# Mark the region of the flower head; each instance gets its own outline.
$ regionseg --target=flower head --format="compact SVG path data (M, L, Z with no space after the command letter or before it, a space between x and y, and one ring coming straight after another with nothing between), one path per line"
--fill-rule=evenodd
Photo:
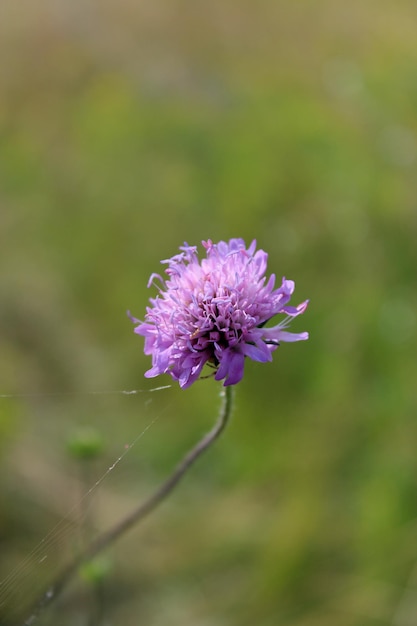
M161 263L167 264L165 281L159 274L152 274L148 286L158 280L161 284L158 297L151 298L144 323L132 318L137 325L134 332L145 337L145 354L152 356L152 368L145 373L145 377L153 377L166 372L184 388L190 386L199 376L205 363L216 367L215 379L225 381L224 386L238 383L243 376L245 356L260 362L272 361L272 354L281 342L291 342L308 339L308 332L296 334L285 331L291 319L305 311L308 300L295 307L287 305L294 290L294 282L283 278L280 288L274 289L275 276L271 275L267 281L265 275L268 255L262 250L256 251L256 240L247 248L242 238L214 244L209 240L202 243L206 251L206 258L199 261L196 247L184 244L179 254ZM275 326L265 327L266 323L277 314L285 314L284 319Z

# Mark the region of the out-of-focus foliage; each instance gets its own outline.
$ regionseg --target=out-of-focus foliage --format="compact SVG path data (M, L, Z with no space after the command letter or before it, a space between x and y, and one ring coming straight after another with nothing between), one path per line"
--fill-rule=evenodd
M216 417L219 387L210 379L182 392L176 388L134 395L85 395L93 390L148 389L171 380L145 381L142 374L150 365L124 311L142 318L149 294L145 287L150 274L183 243L243 237L270 252L269 271L296 280L296 301L311 297L311 309L293 325L295 331L310 330L310 342L280 347L271 365L247 363L244 381L238 386L232 426L198 465L167 504L110 550L103 576L82 576L41 620L44 625L112 624L158 626L409 626L417 623L417 407L416 394L417 88L416 3L410 0L292 2L117 0L96 1L2 0L0 10L0 394L30 394L0 400L0 579L12 575L0 588L2 614L16 613L97 530L106 528L145 497ZM99 432L104 448L101 456L84 464L68 454L68 444L83 428ZM155 418L155 422L89 498L80 498ZM39 543L58 523L53 545ZM17 570L36 545L40 549Z

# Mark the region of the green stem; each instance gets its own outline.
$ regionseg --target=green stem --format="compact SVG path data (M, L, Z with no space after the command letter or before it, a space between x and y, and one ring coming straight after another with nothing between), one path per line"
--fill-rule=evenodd
M166 480L151 496L111 529L104 533L89 545L86 550L64 569L50 586L35 602L29 616L24 622L24 626L32 626L37 620L42 611L56 599L82 564L94 557L108 547L127 531L153 511L174 489L188 470L200 456L206 450L215 442L225 428L231 415L232 405L233 388L229 386L222 391L223 400L220 415L215 425L184 457L172 473Z

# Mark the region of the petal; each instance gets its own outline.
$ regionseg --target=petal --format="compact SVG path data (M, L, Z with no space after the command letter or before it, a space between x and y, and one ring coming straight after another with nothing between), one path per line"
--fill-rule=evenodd
M191 368L187 368L189 369L183 369L178 379L179 384L181 388L187 388L192 382L189 381L190 376L191 372Z
M145 336L145 337L152 336L156 335L156 330L155 325L151 324L144 322L146 323L142 323L134 329L134 333Z
M137 324L141 324L142 323L141 320L138 319L133 316L129 310L127 311L127 315L132 322Z
M147 378L152 378L157 376L163 373L157 366L153 366L153 367L145 372L144 376Z
M308 340L309 338L309 333L307 332L297 333L299 334L282 331L281 332L279 337L279 341L286 342L294 342L304 340Z
M310 300L307 300L295 307L291 306L286 306L282 307L282 312L284 312L288 315L294 317L303 313L304 313L308 305L309 301Z
M285 277L282 280L282 284L280 288L280 291L286 295L290 295L294 292L295 286L295 285L294 281L290 280L286 280Z
M302 340L307 340L309 336L307 332L299 333L291 333L284 330L282 324L279 324L274 327L270 328L263 328L263 337L264 341L279 344L281 341L286 342L292 342Z
M270 351L265 343L262 341L257 345L255 345L246 343L242 348L243 353L250 358L255 361L262 362L268 362L272 360L272 356Z
M159 280L162 285L164 283L163 279L160 274L156 273L152 273L148 281L147 286L148 288L154 284L155 279Z
M234 353L229 366L229 372L224 383L224 387L225 386L236 384L242 379L244 371L244 355L240 353Z
M244 362L244 355L241 353L227 348L223 353L221 361L215 377L216 380L220 380L226 378L224 385L226 386L237 383L243 378Z

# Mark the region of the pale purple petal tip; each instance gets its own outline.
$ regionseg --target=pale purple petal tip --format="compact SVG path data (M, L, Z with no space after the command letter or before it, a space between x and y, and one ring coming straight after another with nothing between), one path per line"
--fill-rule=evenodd
M296 342L302 340L308 340L309 338L309 333L307 332L297 333L299 334L282 331L281 330L279 341L284 342Z

